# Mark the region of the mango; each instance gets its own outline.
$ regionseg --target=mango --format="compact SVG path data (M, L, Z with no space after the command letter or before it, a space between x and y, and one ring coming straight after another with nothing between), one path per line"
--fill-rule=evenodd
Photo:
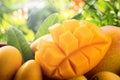
M120 78L117 74L107 71L102 71L97 73L89 80L120 80Z
M39 42L40 44L41 39L47 40L47 39L51 39L51 36L50 34L47 34L39 38L30 44L30 47L32 50L34 54L37 49L36 48L36 47ZM50 38L49 38L49 37L50 37Z
M13 77L19 68L22 64L22 56L19 50L16 48L12 46L7 46L9 45L5 46L4 46L0 48L0 80L13 80Z
M112 42L109 49L106 54L104 58L102 59L98 65L86 74L87 77L90 77L98 72L103 71L109 71L117 74L120 75L120 28L115 26L105 26L101 28L106 34L107 35L111 37L112 38Z
M42 73L40 68L38 64L35 60L29 60L23 64L19 69L16 74L14 78L14 80L42 80Z
M49 36L48 38L50 39L45 39L41 38L39 42L36 46L35 57L35 59L40 65L44 74L51 78L60 79L68 79L68 78L80 76L86 73L98 64L104 56L109 48L109 47L111 43L111 38L104 33L101 29L94 25L86 21L79 21L72 19L74 20L67 20L65 21L61 24L57 23L50 27L49 28L50 33L51 37Z

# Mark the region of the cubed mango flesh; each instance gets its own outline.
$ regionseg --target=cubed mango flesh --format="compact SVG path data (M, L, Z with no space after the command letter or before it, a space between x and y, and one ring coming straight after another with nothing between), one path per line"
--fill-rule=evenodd
M102 30L98 27L86 21L68 20L66 21L64 21L63 24L56 24L50 27L49 29L51 36L48 38L51 38L51 41L46 39L47 40L41 39L41 40L37 46L36 45L37 49L35 55L35 59L40 65L43 71L48 77L60 79L67 79L72 77L79 76L84 74L96 66L101 60L103 58L111 43L111 38L102 32Z

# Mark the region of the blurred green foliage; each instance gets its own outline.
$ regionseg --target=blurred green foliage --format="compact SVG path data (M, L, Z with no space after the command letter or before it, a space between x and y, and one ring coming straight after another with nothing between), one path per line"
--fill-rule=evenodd
M24 20L19 20L21 19L15 20L14 19L13 12L21 8L22 7L17 5L22 5L24 1L25 2L27 1L25 0L20 0L22 1L16 0L1 0L0 3L0 42L5 42L6 40L6 34L9 27L12 26L16 27L21 30L24 34L27 40L31 41L32 40L34 35L33 31L28 28L26 24L26 21Z
M47 17L52 14L57 12L59 15L61 22L66 19L71 19L71 18L79 20L86 20L91 22L101 27L101 26L110 25L120 26L120 0L84 0L85 2L85 6L79 10L79 12L75 14L70 12L70 5L73 0L0 0L0 42L6 41L6 33L8 29L8 27L12 26L16 27L20 30L22 31L25 36L25 37L28 41L32 41L34 39L34 35L35 35L39 28ZM22 9L27 8L28 10L28 19L26 20L20 20L22 19L15 20L13 15L14 11L24 10Z
M29 3L34 3L35 3L35 4L31 7L29 9L28 15L29 17L27 23L28 27L34 31L34 33L36 33L42 22L50 15L54 13L58 12L54 5L54 4L53 0L41 0L37 1L38 3L37 2L36 4L34 0Z
M57 12L54 6L52 1L54 0L33 0L35 1L31 0L1 0L0 3L0 42L6 41L6 34L9 27L12 26L16 27L23 32L25 36L28 41L32 41L34 37L34 35L36 32L39 26L44 20L47 17L51 14L55 12ZM21 12L20 13L22 12L18 10L20 10L24 9L25 8L29 9L28 14L28 19L26 20L17 19L19 18L19 14L16 16L14 16L14 12L17 11Z
M58 5L61 0L56 0L58 1L54 0L1 0L0 3L0 42L6 41L6 33L8 29L8 27L12 26L16 27L23 32L25 36L28 41L32 41L34 39L34 35L37 31L38 29L41 25L44 20L50 15L57 12L61 11L59 7L63 5L63 2L65 7L66 1L67 1L71 2L69 0L65 0L61 2L59 6ZM28 10L28 18L27 20L23 20L19 19L15 20L14 17L16 17L16 16L13 15L15 11L24 10L22 9L27 8ZM17 14L17 18L19 18L19 15L18 16Z
M82 10L76 15L72 18L76 19L81 20L86 20L91 22L99 26L112 25L116 26L120 26L120 0L85 0L85 4L86 4Z

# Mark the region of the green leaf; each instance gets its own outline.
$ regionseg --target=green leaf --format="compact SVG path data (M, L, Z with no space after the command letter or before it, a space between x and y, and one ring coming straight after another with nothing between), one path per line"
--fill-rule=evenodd
M119 26L120 24L120 18L118 18L118 15L117 17L119 10L120 12L120 5L119 7L120 3L120 0L84 0L86 5L83 7L82 11L73 17L74 19L81 20L86 20L95 24L98 26L103 27L101 26L110 25Z
M10 27L8 30L7 35L7 44L15 47L21 52L23 60L23 63L30 59L33 59L33 54L31 49L28 43L24 37L23 33L18 29L14 27Z
M53 13L55 14L52 14L45 19L44 21L40 26L35 36L35 40L36 39L42 36L43 35L47 34L48 32L49 34L48 28L54 24L58 22L59 22L59 18L57 13Z

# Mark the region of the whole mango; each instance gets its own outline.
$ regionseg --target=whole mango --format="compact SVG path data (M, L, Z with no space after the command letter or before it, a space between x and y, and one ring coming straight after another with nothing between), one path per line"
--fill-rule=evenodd
M7 46L9 45L5 46L4 46L0 48L0 80L13 80L13 77L21 65L22 63L22 56L18 49L12 46Z
M102 71L97 73L93 76L92 77L90 80L120 80L120 77L116 74L112 72L106 71Z
M42 80L42 73L40 68L38 64L35 60L29 60L23 64L19 69L16 74L14 78L14 80Z
M50 34L48 38L49 39L42 38L39 40L37 46L36 44L35 59L40 65L44 74L45 74L49 77L59 79L67 79L73 77L79 76L84 74L90 70L94 67L99 63L106 53L111 43L111 38L105 34L104 33L101 29L94 25L88 22L84 21L70 20L65 20L62 25L58 23L54 25L49 28Z

